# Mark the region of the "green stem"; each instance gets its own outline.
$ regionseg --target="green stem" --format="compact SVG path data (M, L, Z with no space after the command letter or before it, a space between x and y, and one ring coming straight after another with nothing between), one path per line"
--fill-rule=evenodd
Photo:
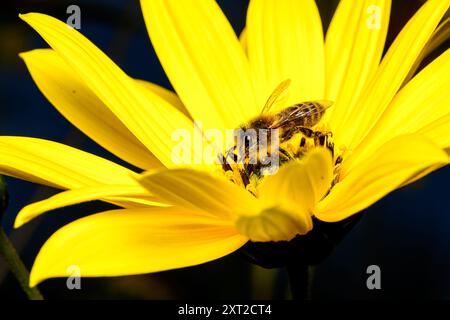
M293 263L289 265L288 264L287 269L289 277L289 283L292 296L293 300L304 301L308 301L312 300L312 293L313 281L315 270L314 266L309 265L300 263Z
M0 226L0 253L5 259L10 269L15 276L19 283L21 287L26 294L30 300L43 300L43 297L37 288L38 287L30 288L28 284L29 282L29 273L4 231Z

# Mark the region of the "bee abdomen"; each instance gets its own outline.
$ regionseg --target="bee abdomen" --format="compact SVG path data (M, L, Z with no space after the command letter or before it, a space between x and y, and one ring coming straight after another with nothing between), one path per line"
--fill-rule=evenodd
M310 111L309 116L305 117L305 121L307 122L304 126L311 127L315 125L320 121L324 114L326 109L319 103L317 102L307 102L307 107Z
M312 127L316 125L321 119L325 112L326 108L317 102L305 102L296 104L286 109L282 112L282 116L289 118L294 120L297 126Z

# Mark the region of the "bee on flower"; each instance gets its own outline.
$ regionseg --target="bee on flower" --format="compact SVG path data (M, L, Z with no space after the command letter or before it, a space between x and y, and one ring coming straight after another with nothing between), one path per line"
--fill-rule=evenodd
M0 173L65 190L57 195L22 208L14 224L17 228L47 211L91 200L100 200L117 205L120 209L94 214L68 224L51 236L39 252L31 272L30 285L34 286L48 278L66 276L67 266L78 265L84 277L142 274L201 264L232 253L248 243L289 241L314 229L314 220L332 223L349 218L393 191L449 163L450 131L450 51L446 51L416 74L417 67L433 49L444 41L443 32L448 26L448 20L440 23L450 4L450 0L428 0L409 21L383 56L391 5L391 0L352 1L341 0L325 36L317 6L313 0L250 0L244 32L238 38L218 5L212 0L195 1L141 0L141 7L152 44L175 92L129 76L83 35L54 18L37 12L20 15L52 48L34 50L20 54L39 89L61 114L97 143L140 170L136 172L105 159L59 143L35 138L0 136ZM278 130L279 146L265 151L279 155L280 167L274 174L264 174L260 162L250 163L246 154L240 156L233 146L218 150L214 155L226 160L219 164L207 164L200 161L180 165L172 152L176 144L171 134L180 128L190 130L195 121L201 121L205 127L220 130L257 129ZM192 145L193 158L201 157Z

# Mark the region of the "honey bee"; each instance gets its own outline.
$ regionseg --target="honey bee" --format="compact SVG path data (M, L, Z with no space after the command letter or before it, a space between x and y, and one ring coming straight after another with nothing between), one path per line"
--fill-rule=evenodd
M282 143L289 141L295 134L302 134L299 147L302 148L306 145L306 139L313 139L314 145L318 145L326 147L333 153L334 148L333 143L328 139L332 136L330 132L313 129L320 121L328 108L332 106L332 102L323 100L319 101L308 101L299 103L286 108L278 112L271 112L272 107L276 104L282 102L290 85L291 81L288 79L279 84L270 96L264 106L260 115L239 128L244 131L251 129L258 130L264 130L268 133L267 142L270 144L271 139L270 134L272 130L278 130L279 145L275 152L279 152L281 162L287 162L296 156L281 147ZM237 146L232 147L228 151L223 159L232 159L234 163L239 163L239 157L243 166L239 171L244 186L248 185L250 180L253 175L260 176L264 165L260 163L249 163L247 156L250 149L258 143L259 138L244 142L245 149L243 153L244 158L240 152L241 157L236 154ZM224 163L222 168L226 171L233 170L229 164ZM272 147L268 144L266 152L273 152Z
M318 101L309 101L296 104L285 109L277 113L270 113L270 110L280 98L285 91L289 88L291 80L287 79L278 85L269 98L262 110L261 115L251 121L241 129L279 129L280 144L290 139L297 133L301 133L308 138L318 138L324 134L322 131L314 131L312 128L319 123L328 108L332 106L333 102L324 100Z

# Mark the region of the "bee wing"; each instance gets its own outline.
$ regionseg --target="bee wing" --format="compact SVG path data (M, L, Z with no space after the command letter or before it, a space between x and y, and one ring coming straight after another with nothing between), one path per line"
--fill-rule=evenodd
M324 111L325 110L331 107L334 103L333 101L327 100L315 100L310 102L317 103L318 103L324 107Z
M282 127L282 126L288 122L292 121L294 119L306 116L309 113L306 113L304 109L300 108L298 108L287 114L285 114L283 113L279 119L270 126L270 128L274 128L274 129Z
M286 93L291 83L291 79L286 79L280 83L270 96L267 101L263 108L261 113L263 114L268 112L277 101L280 102L282 98L286 98L287 94L286 94L282 96L283 93Z
M280 119L271 125L271 128L277 128L281 127L285 124L295 119L313 116L319 114L333 105L333 102L328 100L318 100L314 101L304 102L297 105L297 107L289 113L283 114L281 115ZM311 108L310 105L313 104L318 104L322 107L322 111L320 108Z

